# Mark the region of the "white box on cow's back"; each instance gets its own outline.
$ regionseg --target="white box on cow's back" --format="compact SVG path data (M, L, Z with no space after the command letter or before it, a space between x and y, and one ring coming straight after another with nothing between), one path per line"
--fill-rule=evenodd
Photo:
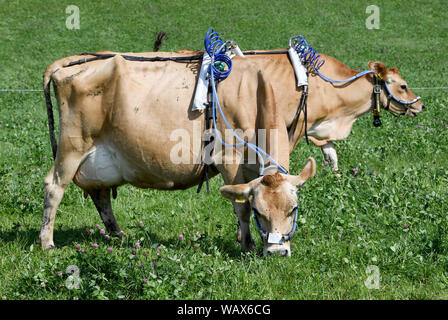
M211 58L208 53L204 53L202 63L198 80L195 93L194 98L192 109L194 111L199 110L201 111L205 109L207 103L208 103L207 99L208 87L209 83L208 76L208 70L210 66L211 62Z
M303 85L308 85L308 79L305 66L302 64L298 54L292 46L288 50L288 54L290 58L297 80L297 86L299 87Z

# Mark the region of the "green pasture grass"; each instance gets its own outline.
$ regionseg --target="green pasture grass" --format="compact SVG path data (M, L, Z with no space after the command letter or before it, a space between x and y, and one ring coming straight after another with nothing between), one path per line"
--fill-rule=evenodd
M211 180L211 194L196 194L196 188L171 192L120 187L113 205L119 225L126 233L122 240L106 239L100 231L104 226L90 199L84 199L80 189L70 184L58 211L55 227L56 249L43 252L35 242L39 234L43 205L43 178L52 165L44 98L41 92L0 92L0 298L7 299L448 299L448 220L447 216L448 166L448 102L446 90L415 90L425 103L427 111L415 118L396 117L382 112L383 127L373 128L371 115L357 120L348 139L335 143L339 157L339 177L325 165L319 149L302 141L291 156L292 174L299 173L307 157L314 156L318 164L317 174L299 192L299 220L290 258L262 257L261 242L253 225L251 230L258 248L254 252L242 253L236 238L237 220L228 201L218 194L223 182L219 176ZM333 56L352 68L365 70L369 60L382 61L389 67L397 66L411 88L447 86L448 56L447 15L444 1L407 2L405 7L401 1L375 1L380 10L380 30L368 30L365 26L367 1L81 1L0 1L0 88L41 89L43 70L55 59L85 51L109 50L123 52L151 52L155 34L162 29L169 37L161 50L202 49L205 32L212 26L226 39L234 39L243 50L285 48L290 36L301 34L319 51ZM65 7L75 3L80 9L80 30L67 30ZM368 265L378 266L381 278L379 289L368 289L365 284ZM79 267L81 283L78 289L66 287L69 276L65 269L72 264ZM86 252L80 253L77 244Z

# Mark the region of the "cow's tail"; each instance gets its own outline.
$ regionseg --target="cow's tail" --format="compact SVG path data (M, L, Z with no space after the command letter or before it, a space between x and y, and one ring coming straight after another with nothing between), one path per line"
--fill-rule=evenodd
M49 132L52 151L54 160L56 157L57 147L57 143L55 135L54 122L53 108L51 100L51 94L50 90L51 86L53 70L50 65L44 74L43 81L44 92L46 103L47 114L48 118Z
M153 51L156 52L159 50L164 40L167 38L167 34L165 32L161 31L157 34L154 44L154 46Z

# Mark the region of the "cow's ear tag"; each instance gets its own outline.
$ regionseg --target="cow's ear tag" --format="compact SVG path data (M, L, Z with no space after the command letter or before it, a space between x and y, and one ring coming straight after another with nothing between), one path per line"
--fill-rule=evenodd
M241 203L247 202L246 201L246 199L244 198L235 198L234 202Z
M282 239L283 237L281 233L269 233L268 238L268 243L273 244L280 244L282 243Z

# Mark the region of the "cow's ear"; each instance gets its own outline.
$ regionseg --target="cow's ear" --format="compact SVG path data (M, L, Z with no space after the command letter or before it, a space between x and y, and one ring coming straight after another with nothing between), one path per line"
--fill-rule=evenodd
M396 74L399 74L399 72L398 68L394 67L392 68L390 68L389 71Z
M315 175L316 169L316 164L314 158L310 157L309 157L306 164L304 168L300 174L296 176L289 175L287 178L291 184L295 185L299 187L303 185L306 181Z
M376 74L381 78L382 78L386 75L387 71L387 69L385 65L381 62L376 62L370 61L369 64L369 69L371 70L375 70Z
M238 184L236 185L227 185L220 188L221 195L225 198L235 202L244 202L249 199L249 197L251 193L252 188L251 188L250 184Z

